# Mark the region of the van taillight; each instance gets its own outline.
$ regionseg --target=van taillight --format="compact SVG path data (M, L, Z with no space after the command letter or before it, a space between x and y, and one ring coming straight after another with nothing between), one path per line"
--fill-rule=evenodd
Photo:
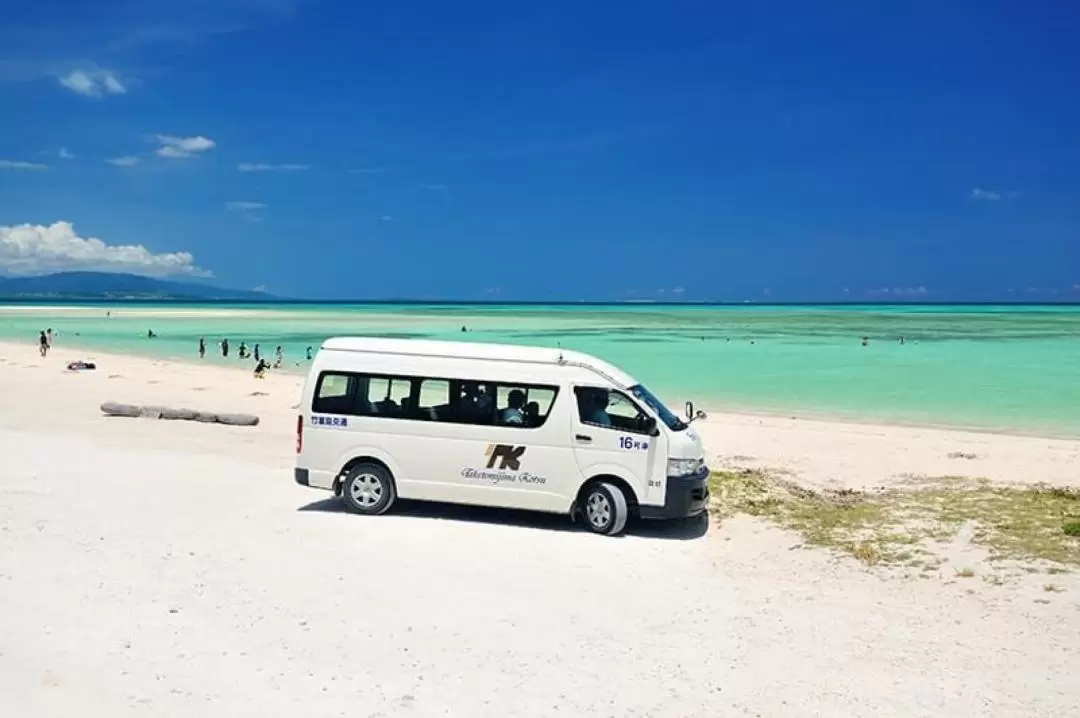
M303 441L303 426L304 424L302 415L299 415L297 421L296 451L297 455L301 453Z

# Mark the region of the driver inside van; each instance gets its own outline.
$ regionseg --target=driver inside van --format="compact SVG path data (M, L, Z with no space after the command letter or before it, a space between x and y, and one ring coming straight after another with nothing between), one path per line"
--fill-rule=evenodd
M581 399L582 403L581 410L582 421L589 423L607 427L612 426L612 422L610 417L606 410L609 403L609 396L607 391L597 389L582 394Z

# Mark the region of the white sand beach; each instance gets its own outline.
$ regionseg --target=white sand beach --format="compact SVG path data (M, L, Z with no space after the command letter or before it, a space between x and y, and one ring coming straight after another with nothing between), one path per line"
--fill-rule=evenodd
M373 519L344 514L327 494L296 486L291 475L297 403L303 378L276 373L258 381L239 360L235 369L95 353L96 372L65 372L66 361L91 356L59 346L44 360L33 345L0 344L0 498L0 714L14 716L694 716L740 715L991 716L1068 715L1080 701L1080 582L1074 574L1054 576L1055 593L1045 591L1045 575L1000 585L952 578L948 566L934 581L889 576L826 550L794 550L799 538L762 520L741 516L705 525L647 526L618 541L577 531L565 518L418 506ZM714 413L699 425L715 468L765 468L808 486L851 489L895 485L919 476L965 476L1009 484L1080 485L1080 441ZM255 428L103 417L97 407L105 400L257 413L263 421Z

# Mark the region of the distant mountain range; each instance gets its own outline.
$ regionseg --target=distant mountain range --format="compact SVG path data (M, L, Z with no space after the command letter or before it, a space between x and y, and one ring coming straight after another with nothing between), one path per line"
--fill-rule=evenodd
M63 272L43 276L0 278L0 299L15 300L39 299L48 300L104 300L145 299L201 301L226 300L266 300L275 298L263 292L226 289L202 283L165 280L129 274L98 272Z

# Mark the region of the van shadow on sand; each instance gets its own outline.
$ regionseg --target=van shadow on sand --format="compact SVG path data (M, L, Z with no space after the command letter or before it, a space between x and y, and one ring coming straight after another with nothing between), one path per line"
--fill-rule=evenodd
M573 522L565 515L495 508L436 503L402 499L396 502L386 516L399 516L420 519L431 519L490 524L555 531L563 531L587 533L587 529L579 521ZM691 519L664 521L633 520L627 524L625 535L645 538L665 540L692 540L705 536L709 527L709 518L707 513ZM348 513L339 498L328 498L312 502L297 508L302 512ZM378 520L379 517L356 516L356 520Z

